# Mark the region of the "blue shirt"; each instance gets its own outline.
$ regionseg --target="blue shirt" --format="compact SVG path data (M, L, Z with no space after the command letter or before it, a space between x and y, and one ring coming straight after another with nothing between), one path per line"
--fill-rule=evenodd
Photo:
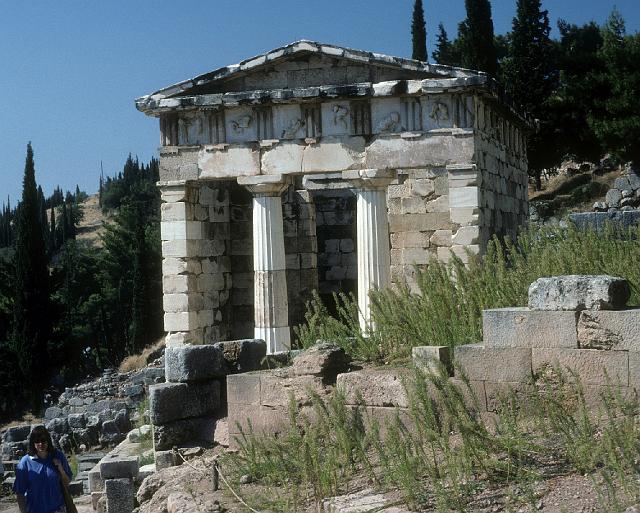
M56 513L64 504L64 499L61 487L61 479L58 471L53 462L54 457L60 461L67 475L71 478L72 473L64 454L56 449L54 456L41 459L36 456L25 455L17 465L15 472L14 493L26 495L27 513Z

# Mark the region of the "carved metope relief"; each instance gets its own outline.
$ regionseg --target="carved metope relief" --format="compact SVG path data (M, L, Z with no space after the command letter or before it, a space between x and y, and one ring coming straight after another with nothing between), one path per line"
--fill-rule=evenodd
M350 112L349 107L342 105L334 105L332 109L333 115L333 126L343 128L346 132L348 129L348 116Z
M299 137L299 133L305 126L305 121L300 118L296 118L290 120L287 125L282 131L281 138L286 138L290 139Z
M450 124L449 122L451 118L448 105L441 101L437 101L431 105L431 111L428 116L435 122L436 127L441 128L446 126Z
M377 133L393 133L405 130L401 123L401 117L399 112L395 111L388 114L377 124L375 131Z
M253 121L252 115L243 115L235 119L230 121L230 124L234 133L239 134L243 134L251 125Z
M457 95L454 98L454 126L461 128L473 128L475 121L473 102L473 98L469 96Z

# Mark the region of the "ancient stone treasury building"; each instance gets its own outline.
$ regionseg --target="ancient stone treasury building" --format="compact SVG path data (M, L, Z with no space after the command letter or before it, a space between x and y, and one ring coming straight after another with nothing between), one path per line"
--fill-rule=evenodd
M412 285L416 266L424 266L433 260L480 253L494 234L512 236L528 216L525 136L532 125L505 102L490 78L481 73L307 41L301 41L138 98L136 105L141 112L159 118L164 305L168 345L197 344L248 337L266 340L269 353L289 349L292 326L302 321L306 302L315 289L325 299L337 290L357 293L363 328L370 320L368 291L406 280Z

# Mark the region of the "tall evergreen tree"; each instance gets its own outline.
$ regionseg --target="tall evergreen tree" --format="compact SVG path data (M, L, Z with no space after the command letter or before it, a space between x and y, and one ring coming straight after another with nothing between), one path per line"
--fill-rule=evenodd
M465 5L467 17L459 26L458 38L460 42L462 53L462 65L467 68L486 72L493 76L497 76L497 56L494 41L494 30L491 11L491 6L489 0L465 0Z
M450 41L447 33L442 23L439 23L436 45L436 49L432 53L432 57L437 63L445 65L456 66L461 66L461 56L456 41Z
M422 0L415 0L413 11L411 33L412 31L412 58L424 62L428 61L426 24L424 14L423 4Z
M49 370L47 366L47 345L51 338L51 327L49 293L49 275L43 234L40 223L38 197L36 185L33 151L30 143L28 143L23 185L22 200L19 206L16 227L15 272L15 289L13 335L13 344L23 374L28 378L26 382L31 389L32 406L38 411L42 406L38 399L44 385L47 381Z
M514 101L527 112L541 121L540 131L528 138L528 157L530 174L535 177L539 189L542 169L552 167L558 156L546 149L554 146L553 141L554 136L553 129L549 124L548 101L557 84L553 55L553 44L550 38L550 25L547 11L542 9L541 0L517 0L517 9L510 38L510 54L504 66L504 80Z
M618 11L614 9L602 30L603 44L600 50L600 56L605 66L605 71L592 77L608 92L604 99L596 100L590 123L607 151L611 152L623 160L630 161L640 168L640 104L637 100L640 96L640 32L633 35L627 35L624 20Z

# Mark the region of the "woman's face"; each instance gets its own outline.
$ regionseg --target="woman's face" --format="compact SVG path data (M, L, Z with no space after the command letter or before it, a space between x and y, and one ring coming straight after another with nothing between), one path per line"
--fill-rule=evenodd
M47 439L43 436L39 436L41 437L36 437L34 441L34 445L38 453L43 453L47 452L48 448L48 443Z

